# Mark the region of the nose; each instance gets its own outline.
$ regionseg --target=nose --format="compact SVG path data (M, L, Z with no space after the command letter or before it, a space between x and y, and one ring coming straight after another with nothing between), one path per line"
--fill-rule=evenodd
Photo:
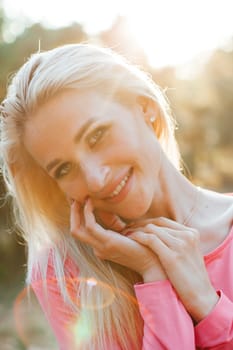
M87 187L87 189L90 195L98 195L103 189L107 183L109 172L110 174L110 167L106 165L100 164L97 163L89 160L85 160L81 166L82 173Z

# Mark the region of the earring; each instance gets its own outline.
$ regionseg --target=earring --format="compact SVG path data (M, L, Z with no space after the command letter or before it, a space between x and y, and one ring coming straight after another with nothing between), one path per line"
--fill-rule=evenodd
M155 120L156 119L155 116L151 116L150 118L150 122L153 123Z

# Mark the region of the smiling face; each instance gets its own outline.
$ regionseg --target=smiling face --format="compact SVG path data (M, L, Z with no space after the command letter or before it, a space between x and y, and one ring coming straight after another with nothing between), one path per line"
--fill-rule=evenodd
M95 208L115 213L126 219L135 219L145 215L151 206L158 178L161 150L157 140L146 120L153 111L145 111L140 103L135 103L130 107L110 99L99 93L93 91L77 92L77 90L70 90L61 93L42 105L25 126L24 143L28 151L40 166L56 181L63 192L69 197L83 203L88 195L91 199Z

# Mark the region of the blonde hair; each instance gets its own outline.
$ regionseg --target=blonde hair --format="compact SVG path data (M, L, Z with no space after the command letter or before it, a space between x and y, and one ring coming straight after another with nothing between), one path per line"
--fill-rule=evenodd
M75 88L80 90L94 88L98 89L114 96L143 96L154 101L159 108L159 113L154 124L155 133L165 152L175 167L179 168L179 153L174 135L174 124L167 101L160 89L152 80L150 76L137 67L128 63L126 59L106 48L102 48L87 44L73 44L59 47L49 51L34 54L21 68L14 77L8 89L8 94L1 107L1 136L2 170L8 193L12 197L15 217L18 225L28 246L28 259L27 282L32 283L34 269L45 279L49 256L52 251L52 256L55 272L62 295L67 303L71 305L77 312L80 319L85 319L90 330L90 336L77 345L78 349L94 349L93 344L99 349L107 349L106 339L112 339L117 337L120 347L125 350L130 348L130 344L135 349L141 349L141 344L143 332L143 324L139 311L134 292L133 285L142 279L137 273L117 264L107 261L103 261L97 258L90 247L83 243L75 240L69 233L69 207L65 197L58 187L54 180L49 177L43 169L38 166L23 146L22 137L25 123L39 106L56 94L67 89ZM69 271L64 271L64 260L68 255L76 262L80 272L79 281L75 286L80 297L79 305L72 301L66 288L65 280ZM87 281L93 277L97 282L96 286L91 288ZM109 297L110 289L113 297L107 306L106 301ZM106 305L101 308L89 307L87 305Z

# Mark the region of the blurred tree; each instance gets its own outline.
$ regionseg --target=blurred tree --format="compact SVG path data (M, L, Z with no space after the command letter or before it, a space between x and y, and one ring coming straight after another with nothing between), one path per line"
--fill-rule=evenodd
M68 27L56 29L47 29L37 23L25 29L23 33L17 37L13 42L9 43L3 41L2 31L3 29L3 25L6 21L3 10L0 7L0 36L2 40L0 43L0 65L1 69L0 74L0 100L3 100L6 93L6 89L10 79L14 73L24 62L31 54L39 50L39 46L42 51L53 48L60 45L68 43L74 43L87 40L87 36L80 25L78 23L74 23ZM14 278L12 281L12 277L18 269L22 272L22 266L25 259L25 253L23 245L18 244L19 239L16 234L14 227L14 223L11 218L10 212L11 212L9 203L5 203L4 198L5 189L2 180L0 180L0 195L2 199L0 207L0 284L3 288L9 287L10 283L15 283ZM0 296L2 291L0 287ZM8 234L10 230L12 234Z
M176 132L184 160L191 172L193 180L200 185L221 191L232 191L233 181L233 139L232 135L233 123L232 113L233 109L233 42L229 44L230 50L216 50L198 74L189 79L182 79L177 76L175 67L166 67L162 69L154 69L148 66L148 61L142 49L134 41L124 17L118 17L112 27L94 38L96 42L110 47L124 55L132 61L149 72L154 80L165 90L170 101L173 113L178 123L179 128ZM25 28L24 32L16 37L13 42L5 42L3 32L8 21L2 9L0 1L0 101L5 97L7 84L14 73L27 59L31 54L38 51L40 46L41 51L53 48L64 44L90 40L80 24L76 23L64 28L54 29L44 28L41 24L37 23ZM23 264L25 260L25 250L23 245L18 243L19 239L16 235L10 215L10 205L4 205L4 200L0 209L0 299L4 300L3 295L8 296L10 289L14 290L13 286L17 284L18 292L22 286ZM4 196L5 190L3 184L0 180L0 197ZM11 228L12 234L8 234L7 228Z
M171 103L173 113L178 122L179 127L177 135L184 160L191 172L195 181L200 184L218 190L230 190L233 185L232 153L233 140L232 136L233 122L232 112L233 108L232 94L233 90L233 51L217 50L205 65L200 73L187 79L182 79L176 76L176 69L172 67L166 67L159 70L148 66L148 61L143 50L134 40L125 18L120 16L115 21L110 29L102 32L94 39L102 44L110 47L124 55L135 63L148 71L157 84L166 90ZM12 75L27 59L31 54L38 51L40 46L41 51L53 48L64 44L90 40L80 24L76 23L64 28L54 29L44 28L41 24L37 23L25 28L24 32L16 37L12 43L4 42L3 30L7 22L0 2L0 101L5 97L6 87ZM1 225L0 246L2 244L2 257L7 261L6 266L13 263L9 260L13 253L19 260L21 255L14 254L17 244L15 235L5 235L5 227L10 225L9 206L0 207L0 221ZM1 184L0 189L3 196L4 188ZM0 272L0 280L4 274ZM24 254L23 247L20 253Z
M2 7L2 1L0 0L0 44L3 40L3 30L5 22L5 15L4 11Z
M233 164L232 160L233 150L233 140L232 136L233 122L233 102L232 98L233 88L233 51L230 50L226 51L220 49L215 51L208 61L197 75L191 79L169 79L173 89L168 90L169 96L179 124L179 128L177 134L183 157L195 180L199 184L213 189L225 191L231 191L233 183Z
M3 34L4 17L3 12L3 10L0 6L0 42L4 41L3 40L2 34Z
M0 79L0 99L3 99L6 93L6 87L11 75L16 71L31 54L36 52L40 49L45 50L51 49L57 46L65 44L78 42L87 40L87 36L80 24L74 23L68 27L56 29L50 29L44 28L41 24L37 23L30 27L26 28L22 34L16 38L14 42L10 43L1 42L0 47L0 64L1 68Z
M210 59L208 64L206 68L206 77L208 81L210 86L212 86L215 91L215 94L217 98L216 108L213 112L221 117L216 118L216 125L219 135L219 145L228 145L230 142L233 146L233 136L232 138L233 122L232 114L233 108L233 98L232 100L233 92L233 51L216 50ZM233 47L233 37L231 46Z

